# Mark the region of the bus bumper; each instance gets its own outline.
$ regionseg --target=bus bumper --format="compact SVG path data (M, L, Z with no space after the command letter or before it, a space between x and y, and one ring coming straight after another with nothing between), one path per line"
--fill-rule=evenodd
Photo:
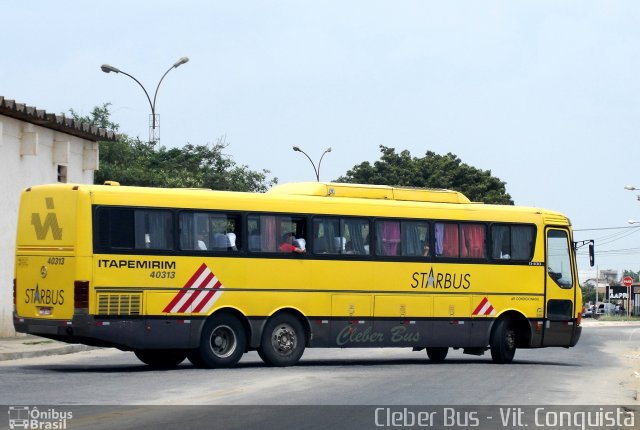
M195 320L168 318L137 318L99 319L89 315L75 315L72 320L47 320L32 318L24 318L14 314L14 327L17 332L35 335L68 343L105 347L115 347L123 350L146 349L190 349L198 347L200 330L203 320Z

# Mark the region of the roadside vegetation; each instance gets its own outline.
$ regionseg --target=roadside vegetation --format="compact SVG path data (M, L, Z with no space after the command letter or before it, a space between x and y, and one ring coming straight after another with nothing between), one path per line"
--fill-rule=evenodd
M609 321L620 322L625 321L640 322L640 316L615 315L604 315L597 318L596 319L596 320L601 321Z
M237 164L228 152L231 148L225 136L219 137L214 143L198 144L171 142L168 147L155 142L148 142L119 133L116 142L100 142L99 170L95 172L95 183L100 184L107 180L117 181L123 185L204 188L220 190L264 192L279 182L268 169L252 170L246 165ZM461 192L473 201L495 204L513 205L513 201L506 190L506 183L491 174L491 170L482 170L464 163L454 154L440 155L426 149L424 156L414 157L406 149L398 152L393 148L380 146L381 158L373 163L366 161L359 163L335 181L340 182L426 188L445 188ZM105 103L101 106L97 106L87 115L81 115L72 109L68 110L73 118L118 133L119 125L111 120L110 103ZM266 152L272 148L263 148Z

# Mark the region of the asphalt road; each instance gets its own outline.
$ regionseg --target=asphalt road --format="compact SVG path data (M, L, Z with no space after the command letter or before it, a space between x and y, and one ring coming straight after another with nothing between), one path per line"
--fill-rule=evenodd
M556 348L517 351L514 363L507 365L493 365L489 354L478 357L451 351L443 364L431 364L425 353L402 349L308 349L297 366L288 368L268 368L254 352L245 355L237 368L220 370L195 369L186 361L178 369L166 371L152 370L138 361L133 354L110 349L89 351L69 355L7 361L0 363L0 405L95 405L77 409L73 424L82 426L77 428L111 428L117 420L142 428L157 428L157 421L194 425L211 422L211 413L216 415L216 428L234 428L235 420L242 419L237 428L291 428L337 428L328 419L334 416L341 424L354 426L344 416L369 420L374 406L401 407L409 405L481 406L504 405L632 405L640 425L640 402L638 395L640 376L640 327L586 327L578 345L572 349ZM193 405L254 405L250 407L198 407ZM322 408L317 405L337 405L332 408ZM312 408L291 405L308 405Z

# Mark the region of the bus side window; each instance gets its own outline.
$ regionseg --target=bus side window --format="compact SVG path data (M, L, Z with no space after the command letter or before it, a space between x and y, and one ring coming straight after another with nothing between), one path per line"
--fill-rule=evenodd
M459 225L456 223L443 223L439 222L435 224L435 233L436 257L443 257L458 258L460 254L459 250L460 246L459 235Z
M375 225L376 227L376 254L383 256L395 256L400 254L400 221L384 221L376 221Z
M359 218L344 218L341 220L342 230L342 237L345 242L341 251L345 254L362 255L369 255L369 222L367 219Z
M313 244L313 250L315 254L339 254L342 240L340 229L340 223L338 218L315 218L313 222L314 239Z
M277 241L276 240L276 216L268 215L250 215L248 218L248 227L249 235L248 240L249 250L252 252L276 252Z
M277 237L282 238L286 235L288 235L293 239L291 244L295 247L303 252L306 252L306 222L305 218L293 216L278 216L278 222L275 228L279 227L279 231L276 231ZM282 244L285 243L281 240L278 244L278 250L282 252ZM285 246L285 248L289 248Z
M279 247L285 234L292 234L297 247L304 247L306 244L306 222L304 217L281 215L249 215L247 218L248 230L249 234L248 239L249 252L278 252Z
M185 250L227 252L238 251L237 243L239 232L238 228L239 224L237 215L232 215L208 212L182 212L179 217L180 235L180 249Z
M423 257L427 257L430 251L429 246L429 223L424 221L401 221L401 234L402 256Z
M491 257L495 260L503 260L530 261L532 257L535 243L535 227L530 225L504 224L494 224L491 228L491 238L492 242L491 251Z
M173 216L171 212L166 210L143 210L134 210L135 236L135 249L147 249L168 250L173 248Z
M98 209L98 241L97 246L104 250L115 249L134 249L134 213L133 209L127 208L115 208L103 207Z
M485 258L486 256L485 242L486 232L486 228L484 224L474 224L466 223L464 224L460 224L461 236L461 258Z
M492 232L492 253L491 255L493 259L510 259L511 257L510 227L503 225L494 225L491 230Z

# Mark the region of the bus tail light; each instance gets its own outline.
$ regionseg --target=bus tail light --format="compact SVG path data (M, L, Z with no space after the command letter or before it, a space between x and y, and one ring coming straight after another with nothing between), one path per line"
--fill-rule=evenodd
M15 277L13 280L13 301L14 309L16 308L17 300L17 281Z
M581 325L582 316L582 312L579 312L577 318L577 320L576 325L579 326Z
M74 283L74 306L77 310L79 308L86 309L88 308L89 296L89 281L80 281L76 280Z

